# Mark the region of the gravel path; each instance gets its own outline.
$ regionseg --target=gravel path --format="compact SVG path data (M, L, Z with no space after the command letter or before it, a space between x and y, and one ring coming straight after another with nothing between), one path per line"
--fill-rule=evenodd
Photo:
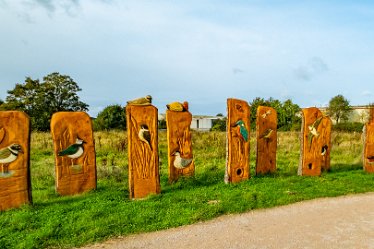
M224 248L327 248L361 248L374 248L374 193L368 193L334 198L317 199L269 209L258 210L236 215L225 215L210 221L156 232L134 235L113 239L100 244L92 245L84 248L103 248L107 249L122 248L158 248L166 249L205 248L209 249Z

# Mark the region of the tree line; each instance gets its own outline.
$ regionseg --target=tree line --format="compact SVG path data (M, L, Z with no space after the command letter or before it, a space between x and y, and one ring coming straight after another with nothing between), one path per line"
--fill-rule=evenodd
M17 110L26 112L30 117L33 130L46 131L50 130L50 120L53 113L61 111L88 111L89 105L81 101L77 93L82 90L74 80L69 76L55 72L43 77L42 80L26 77L25 82L15 84L14 89L7 91L8 95L4 101L0 99L0 110ZM258 106L268 106L273 108L277 111L278 119L278 130L300 130L301 122L301 118L298 114L301 108L289 99L282 101L272 98L266 99L257 97L250 102L251 113L250 120L252 129L255 129L256 110ZM126 129L126 118L125 109L121 106L117 104L108 106L102 110L94 121L94 130L122 129ZM348 100L343 95L337 95L330 100L327 112L329 116L335 120L337 124L348 119L351 108ZM226 119L223 117L214 121L212 130L226 130ZM224 116L220 114L216 116Z

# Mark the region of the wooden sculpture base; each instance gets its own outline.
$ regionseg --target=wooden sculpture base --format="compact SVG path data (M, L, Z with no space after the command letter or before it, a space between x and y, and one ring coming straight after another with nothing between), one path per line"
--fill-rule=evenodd
M156 194L160 193L160 189L158 147L158 113L157 108L151 105L145 106L127 105L126 109L127 121L128 142L129 168L129 190L131 199L139 198L143 198L150 194Z
M56 191L61 195L74 195L96 189L97 182L96 167L96 160L92 124L91 119L88 114L81 112L58 112L53 115L51 121L51 131L54 145L55 159L56 165L55 169L56 173ZM68 148L68 147L77 143L77 139L83 141L81 145L83 149L83 154L76 158L70 158L69 155L63 155L59 156L60 153Z
M168 162L169 182L173 182L177 181L180 176L189 176L194 175L195 167L193 159L190 127L192 119L191 113L187 111L180 112L167 110L166 113L167 135L168 147ZM176 166L174 165L176 157L181 157L185 161L187 165L182 167L182 165Z
M30 123L29 118L25 113L17 111L0 111L0 150L4 150L4 152L8 152L8 148L12 146L13 150L19 151L14 160L8 159L12 161L0 163L0 211L19 207L24 204L32 203L30 175L30 157L29 153L30 149ZM6 157L0 159L6 161L12 154L8 155L3 155Z
M272 173L276 171L276 161L277 139L277 114L274 108L263 106L259 106L257 110L256 123L257 152L256 163L256 174L263 174Z
M227 153L226 165L225 180L226 183L233 183L248 179L250 177L249 166L250 137L249 130L250 132L250 109L248 103L242 100L234 99L228 99L227 102Z
M364 132L364 144L363 163L363 167L365 171L370 173L374 173L374 120L371 120L370 122L365 125Z
M328 169L330 164L330 158L329 158L331 147L331 120L327 117L323 117L322 112L317 108L313 107L311 108L307 108L302 110L302 129L300 138L301 152L299 165L298 172L299 175L316 176L320 176L321 174L322 166Z

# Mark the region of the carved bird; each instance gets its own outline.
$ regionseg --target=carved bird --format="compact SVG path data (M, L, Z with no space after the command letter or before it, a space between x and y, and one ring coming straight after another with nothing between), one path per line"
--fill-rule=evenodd
M183 103L177 102L173 102L166 105L167 109L173 111L179 112L188 111L188 102L186 101Z
M18 154L23 152L21 146L18 144L11 144L10 146L0 149L0 162L2 165L2 173L5 174L9 172L9 170L8 168L10 163L14 161L18 158Z
M246 142L248 141L249 133L246 127L245 128L245 124L243 120L239 120L235 123L235 127L239 127L239 132L242 139Z
M138 134L139 139L143 142L149 146L150 150L152 150L151 143L151 135L147 125L143 124L142 124Z
M322 148L321 155L324 156L326 155L328 148L328 147L329 146L326 145L322 146Z
M267 116L271 114L271 110L267 110L264 114L260 115L263 116L261 117L265 119Z
M63 150L59 152L58 151L58 156L66 156L70 158L71 158L72 165L73 167L73 163L74 159L79 158L84 152L83 143L85 143L84 141L78 138L76 138L76 142Z
M191 158L187 158L181 157L180 153L181 152L177 151L176 152L171 155L173 155L175 156L174 163L173 162L174 167L179 168L177 169L182 169L186 167L191 164L191 162L194 160Z
M269 128L270 129L265 130L259 137L259 139L265 138L263 139L269 139L273 132L273 130Z
M308 126L309 131L308 136L308 142L310 147L313 139L313 137L317 137L318 139L319 135L319 134L317 130L319 125L321 122L323 117L321 115L321 117L316 119L313 123L313 124Z
M127 104L130 105L138 105L142 106L147 105L151 105L152 101L152 97L150 95L146 95L148 96L138 98L133 100L127 101Z

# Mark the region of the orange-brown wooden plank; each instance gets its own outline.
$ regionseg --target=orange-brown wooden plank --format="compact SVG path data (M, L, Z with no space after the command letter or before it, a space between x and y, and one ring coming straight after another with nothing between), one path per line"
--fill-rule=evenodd
M58 112L53 115L51 121L51 131L53 140L56 166L55 165L56 179L56 191L61 195L74 195L96 189L97 181L95 148L93 135L92 122L88 114L84 112ZM82 153L72 150L68 153L70 146L82 148ZM70 158L76 156L76 158Z
M277 115L276 110L270 107L263 106L259 106L257 110L256 123L257 152L256 163L256 174L263 174L272 173L276 171L276 162L277 140Z
M329 124L329 117L323 117L322 112L317 108L314 107L310 108L306 108L302 110L302 128L300 137L301 143L300 141L301 151L298 172L299 175L316 176L321 176L322 164L325 167L329 167L330 161L326 161L330 159L325 156L331 149L331 142L329 147L329 142L331 138L331 127Z
M225 183L233 183L241 181L250 178L249 163L250 141L250 109L248 103L245 101L236 99L229 98L227 101L227 157L226 162Z
M18 111L1 111L0 114L0 191L0 211L19 207L24 204L31 203L32 201L30 175L30 122L29 118L25 113Z
M158 113L157 108L151 105L142 106L132 105L127 105L126 108L128 140L129 168L129 190L131 199L139 198L143 198L150 194L156 194L160 193L159 165L158 150ZM149 142L141 141L140 134L144 135L149 132Z
M371 117L369 122L365 125L364 131L364 144L363 163L363 167L366 172L374 173L374 120L373 118L374 116L372 112L373 109L371 109Z
M331 159L330 158L330 154L332 147L331 139L332 123L330 117L326 116L322 117L321 126L320 136L322 147L320 153L321 151L322 159L321 170L324 171L329 171L330 169L330 163Z
M191 113L187 111L175 111L167 110L166 113L167 135L168 147L168 164L169 182L173 182L177 181L180 176L189 176L194 175L195 167L193 159L192 146L190 127L192 119ZM187 166L180 164L176 166L174 165L176 157L179 157L181 161L186 162Z

